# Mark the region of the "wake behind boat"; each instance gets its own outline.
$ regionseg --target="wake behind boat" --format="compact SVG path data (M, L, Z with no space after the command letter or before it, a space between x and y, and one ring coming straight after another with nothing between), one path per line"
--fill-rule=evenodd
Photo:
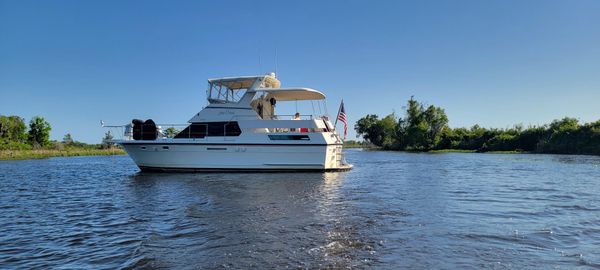
M167 136L163 128L170 125L157 125L151 120L134 120L129 124L122 126L108 126L123 128L123 139L113 141L121 145L142 171L338 171L351 169L352 165L346 163L343 156L343 141L338 134L326 114L316 114L314 110L311 115L277 115L275 109L279 102L317 101L321 102L325 100L325 95L319 91L308 88L281 88L279 80L272 73L267 75L210 79L207 93L208 105L190 119L183 129L173 137Z

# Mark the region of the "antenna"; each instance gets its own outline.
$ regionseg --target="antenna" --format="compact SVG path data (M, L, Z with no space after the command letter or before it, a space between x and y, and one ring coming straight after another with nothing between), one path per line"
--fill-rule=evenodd
M261 64L261 55L260 46L258 49L258 61L259 69L258 74L261 74L262 73L261 69L262 71Z
M277 77L278 75L278 59L277 48L275 48L275 73Z

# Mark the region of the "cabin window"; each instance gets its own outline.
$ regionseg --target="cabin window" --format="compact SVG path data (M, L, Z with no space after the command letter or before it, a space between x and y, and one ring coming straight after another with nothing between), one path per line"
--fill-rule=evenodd
M241 134L241 130L237 122L229 122L224 124L225 130L225 136L238 136Z
M208 123L208 136L223 136L225 131L224 126L223 124L219 122L220 123Z
M269 139L272 140L310 140L309 136L307 135L268 135Z
M194 123L187 127L175 136L174 138L204 138L206 135L207 124L196 123Z
M208 132L207 136L238 136L241 134L241 130L237 122L210 122L205 124L209 125L208 126Z
M194 123L192 124L175 136L175 138L203 138L207 136L238 136L241 134L241 130L237 122L208 122L206 123Z

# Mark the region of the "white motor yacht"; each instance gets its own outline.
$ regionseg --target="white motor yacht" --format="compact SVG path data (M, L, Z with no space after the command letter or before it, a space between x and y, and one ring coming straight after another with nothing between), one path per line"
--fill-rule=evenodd
M123 138L113 141L122 146L142 171L338 171L351 169L352 165L346 163L343 154L343 141L338 134L326 114L294 115L277 115L275 111L276 107L286 102L311 101L324 103L325 96L322 92L308 88L281 88L279 80L272 73L267 75L221 78L208 80L208 105L190 119L185 126L180 126L177 132L166 133L167 127L176 125L155 124L152 120L133 120L130 124L123 126L109 126L123 128Z

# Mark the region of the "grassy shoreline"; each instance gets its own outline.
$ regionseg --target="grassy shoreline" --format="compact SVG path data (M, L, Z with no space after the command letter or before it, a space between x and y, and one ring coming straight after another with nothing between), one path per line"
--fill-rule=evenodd
M36 159L40 159L54 157L88 156L111 155L122 155L126 152L122 149L117 148L105 149L81 149L77 148L75 149L65 149L61 150L53 149L22 150L0 150L0 160L15 160Z
M487 154L485 153L492 154L527 154L532 152L520 151L516 150L508 151L484 151L470 150L450 149L440 149L442 150L437 150L425 151L428 153L478 153Z
M451 149L444 149L424 151L410 150L394 150L384 149L380 147L343 147L348 149L351 148L360 148L364 150L373 151L390 151L395 152L418 153L467 153L490 154L546 154L544 153L539 153L515 150L511 151L481 151L473 150Z

